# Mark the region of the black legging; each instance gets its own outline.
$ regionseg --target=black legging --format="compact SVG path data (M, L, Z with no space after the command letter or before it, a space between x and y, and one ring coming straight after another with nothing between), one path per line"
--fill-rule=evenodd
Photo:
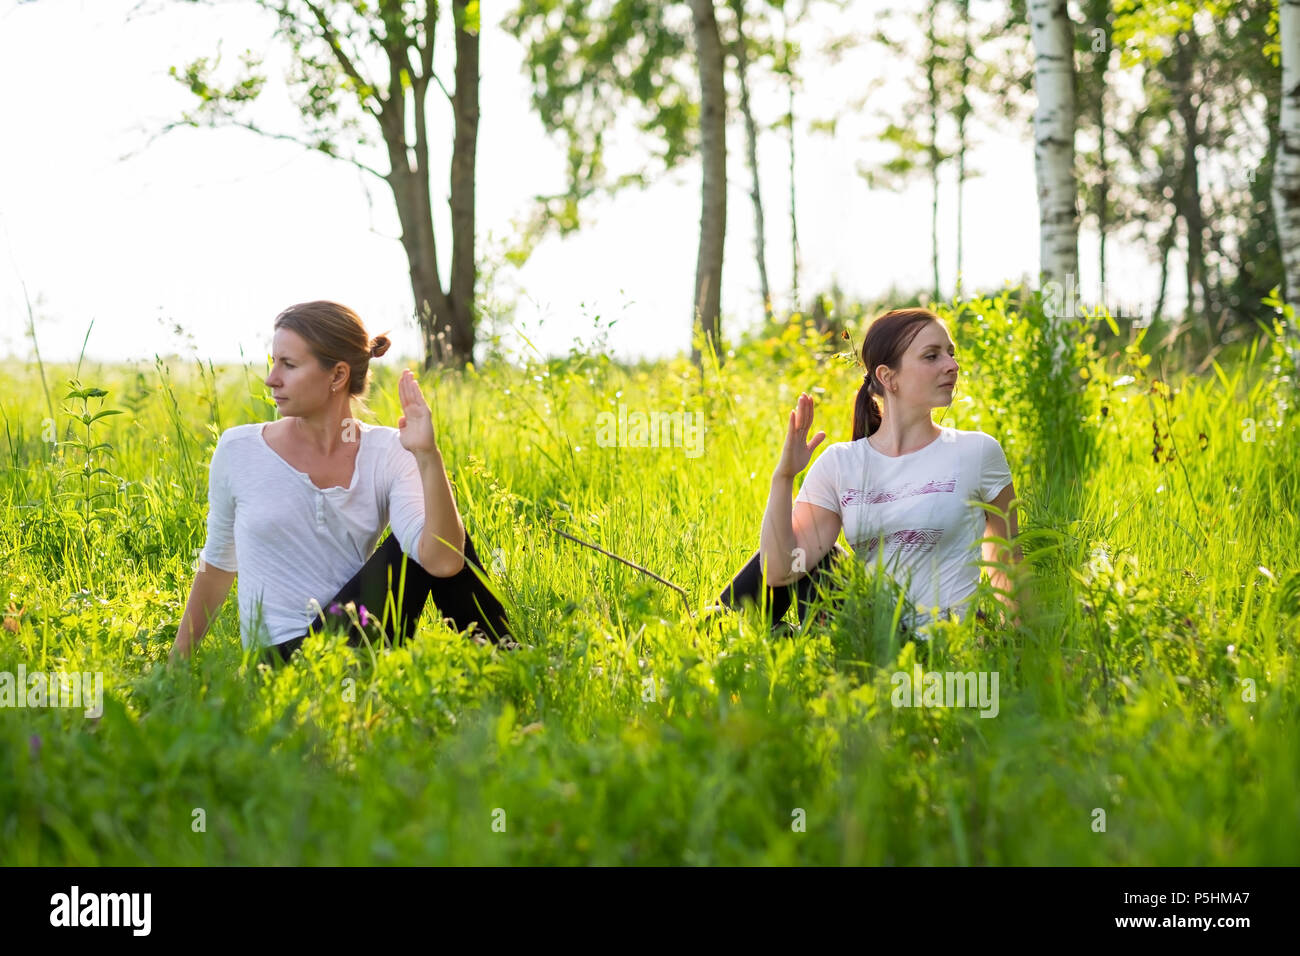
M432 577L424 568L404 554L396 537L390 533L364 565L331 599L310 626L309 631L323 630L332 606L355 603L358 615L364 606L368 617L381 624L386 641L399 644L414 634L427 600L431 597L441 617L450 618L457 632L472 624L495 644L511 639L504 607L478 578L470 564L483 568L467 530L465 541L465 566L454 576L447 578ZM286 661L309 635L305 634L272 647ZM348 623L348 645L357 646L362 643L362 634L348 616L334 618ZM390 601L394 609L400 609L400 631L392 611L385 615L385 608Z
M824 594L829 593L830 582L828 573L834 561L841 557L852 557L851 553L837 543L822 560L792 585L765 588L770 623L774 627L783 619L792 602L791 590L795 591L798 603L797 610L800 626L804 624L815 595L814 590ZM733 610L743 603L757 603L762 585L762 575L759 552L756 552L719 596L717 603ZM903 620L899 625L899 632L906 639L911 639L912 628ZM987 615L981 610L975 610L976 618L986 621ZM838 606L839 600L832 596L831 607Z
M803 576L791 585L764 588L759 551L755 553L718 598L718 604L735 609L742 603L758 603L760 590L766 590L766 605L773 627L782 620L793 601L797 598L797 612L801 626L805 622L808 611L815 596L815 589L824 593L829 582L828 573L834 561L852 554L837 543L820 561Z

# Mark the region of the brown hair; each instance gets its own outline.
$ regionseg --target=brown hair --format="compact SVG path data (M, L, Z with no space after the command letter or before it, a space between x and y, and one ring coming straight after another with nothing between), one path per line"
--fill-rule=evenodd
M365 407L364 397L370 383L369 359L381 357L392 344L386 333L370 338L359 316L351 309L335 302L319 300L290 306L278 315L274 323L274 329L286 328L302 337L323 369L329 371L341 360L351 369L346 392Z
M884 396L884 388L875 375L875 368L882 364L897 372L904 353L927 322L939 321L937 314L925 308L894 309L872 320L865 336L861 352L865 373L854 406L853 440L863 439L878 430L882 422L882 410L874 396Z

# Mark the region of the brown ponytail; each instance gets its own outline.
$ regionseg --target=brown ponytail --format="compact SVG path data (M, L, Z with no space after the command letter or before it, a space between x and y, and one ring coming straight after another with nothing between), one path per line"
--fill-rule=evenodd
M874 375L870 373L864 377L864 381L858 392L854 408L853 441L876 433L882 422L882 414L874 394L878 384L875 380Z

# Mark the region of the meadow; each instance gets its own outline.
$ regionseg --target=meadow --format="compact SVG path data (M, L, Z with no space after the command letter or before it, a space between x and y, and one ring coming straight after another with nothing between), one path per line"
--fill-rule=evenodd
M789 410L802 390L813 394L828 443L849 440L861 329L829 341L804 322L740 341L702 373L685 360L622 366L596 348L518 365L497 362L421 376L461 511L506 605L520 648L505 650L452 633L429 609L417 639L399 648L351 650L334 634L312 639L292 665L272 670L240 650L234 590L189 667L165 667L205 536L206 464L222 429L276 416L257 363L219 368L191 356L129 366L12 364L2 368L0 671L103 673L102 715L55 707L0 707L0 865L655 864L1267 865L1300 863L1300 706L1296 666L1300 637L1300 435L1280 316L1199 369L1147 333L1092 315L1071 325L1062 372L1053 368L1039 300L1010 293L937 306L956 339L963 383L941 423L986 431L1003 442L1020 499L1020 627L1009 625L987 580L977 598L988 617L941 624L927 649L896 638L900 593L860 567L847 567L835 616L770 634L756 610L720 615L706 610L753 549ZM1000 706L991 719L971 708L894 707L891 674L924 670L998 673ZM701 415L700 447L641 447L599 416L625 410ZM378 361L367 420L395 425L397 362ZM648 568L682 591L562 536L561 531Z

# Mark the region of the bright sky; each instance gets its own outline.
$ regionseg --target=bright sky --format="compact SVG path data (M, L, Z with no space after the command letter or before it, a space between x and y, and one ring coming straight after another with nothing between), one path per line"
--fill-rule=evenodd
M333 298L356 309L372 332L390 331L398 355L420 355L395 209L384 184L344 163L238 129L173 131L141 151L151 134L192 106L193 97L166 74L168 67L222 50L228 64L246 47L268 51L267 15L249 4L186 7L170 3L161 13L127 19L139 0L0 0L0 124L0 353L31 359L22 283L34 303L43 358L75 361L93 318L87 355L100 361L143 359L189 348L171 329L183 325L206 360L261 360L269 349L273 317L290 303ZM574 237L546 239L521 270L505 270L504 283L519 297L514 328L544 352L564 354L576 338L591 340L596 318L615 321L607 341L620 357L654 357L688 350L699 214L699 163L691 162L644 191L631 191L587 209L590 225ZM870 190L855 168L869 153L876 112L902 100L897 86L886 86L859 116L844 117L834 138L800 128L796 142L802 289L825 289L834 281L854 297L928 286L930 273L929 186L922 180L900 194ZM477 197L480 244L507 237L535 195L563 188L562 153L530 111L519 45L498 26L504 7L485 3ZM1032 147L1027 126L1020 137L984 131L968 163L983 174L966 186L966 271L968 285L993 286L1036 272L1038 235ZM761 318L743 130L735 114L728 135L730 189L723 291L723 330L737 330ZM788 301L791 279L785 134L767 132L761 138L759 159L767 218L767 266L777 302ZM836 66L819 60L808 35L804 87L795 107L803 122L844 108L883 67L879 54L852 53ZM1112 245L1108 297L1150 301L1154 277L1143 253L1124 255ZM955 278L955 193L950 172L941 195L941 277L948 294ZM772 123L784 109L784 90L758 77L753 94L760 123ZM810 30L869 28L875 5L857 2L838 24L820 16ZM296 132L288 102L269 101L260 121L277 131ZM1095 244L1085 232L1080 248L1083 285L1095 282ZM431 137L449 139L449 112L434 92ZM622 155L640 155L629 141Z

